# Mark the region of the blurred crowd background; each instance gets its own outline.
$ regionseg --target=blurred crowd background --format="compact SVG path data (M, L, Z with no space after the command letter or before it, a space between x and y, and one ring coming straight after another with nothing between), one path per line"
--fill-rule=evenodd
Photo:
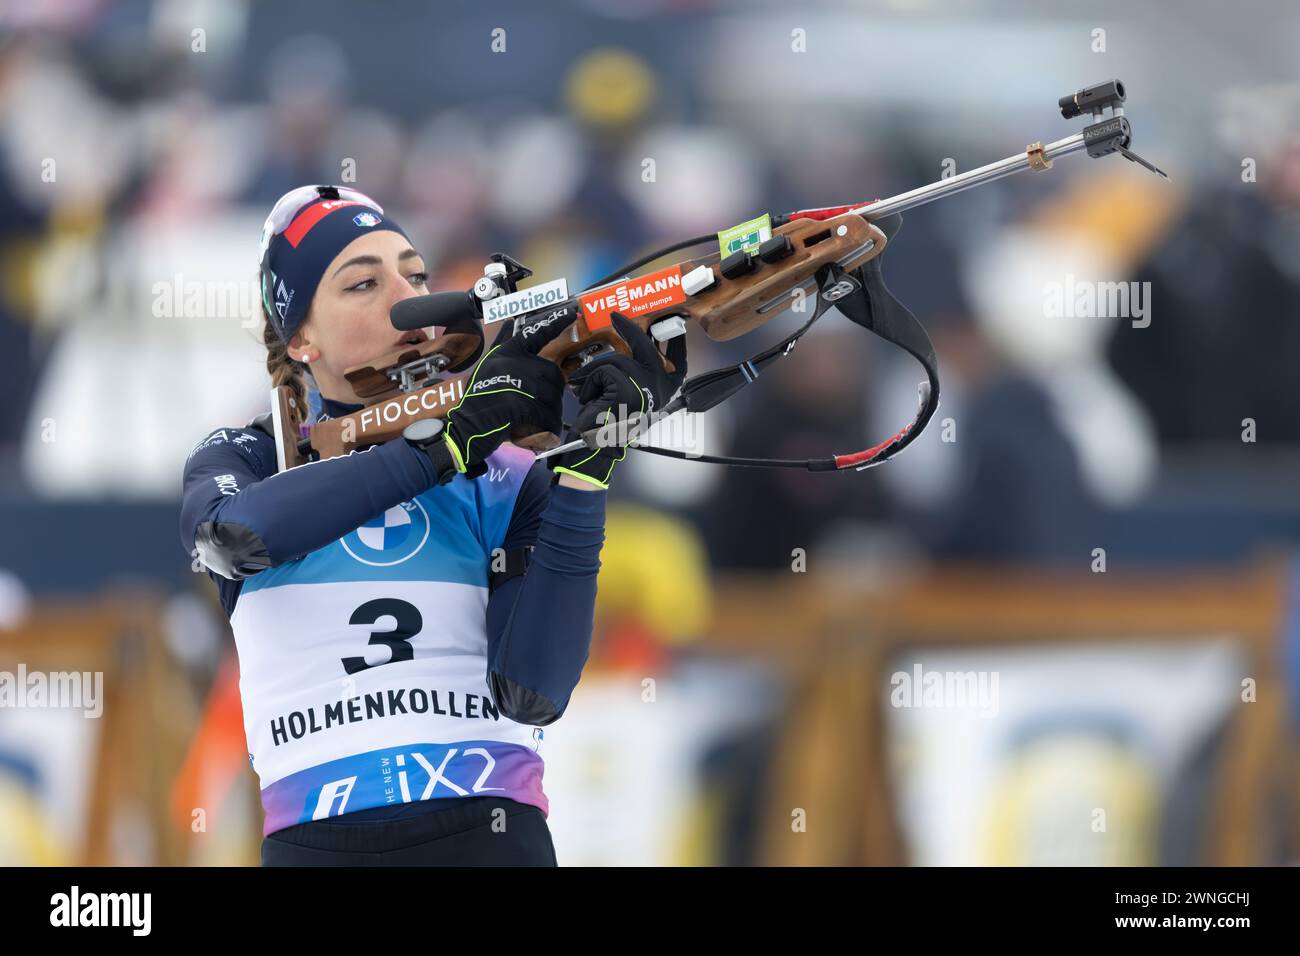
M176 539L179 476L187 451L212 428L242 424L269 407L256 279L259 226L276 197L302 183L354 183L396 215L431 265L433 288L466 288L496 250L579 288L652 247L775 212L883 198L1080 130L1057 113L1056 98L1112 76L1126 81L1136 149L1172 174L1167 184L1125 160L1076 157L910 212L885 257L885 275L935 339L945 395L930 431L896 462L859 475L728 469L633 454L613 489L594 658L569 716L549 730L547 786L561 863L1283 862L1297 857L1295 692L1300 666L1290 559L1300 536L1300 416L1295 367L1300 351L1300 10L1285 3L1090 3L1087 10L1004 0L779 3L775 0L584 0L568 3L68 1L5 4L0 36L0 669L105 669L111 705L89 731L37 712L0 709L0 782L0 862L252 862L260 819L240 733L232 645L211 585ZM761 382L692 427L698 450L788 458L848 451L881 441L911 416L921 369L833 312ZM889 702L912 668L1001 675L998 716ZM1051 314L1049 286L1139 282L1144 316ZM790 317L729 344L689 331L692 372L739 360L788 331ZM1121 806L1099 831L1093 810Z

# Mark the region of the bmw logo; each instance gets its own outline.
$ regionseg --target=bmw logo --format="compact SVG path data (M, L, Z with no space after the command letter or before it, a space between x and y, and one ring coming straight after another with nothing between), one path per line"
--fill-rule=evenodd
M430 521L422 505L417 501L408 501L393 507L365 523L340 540L348 554L361 563L372 566L390 566L404 562L419 552L429 537Z

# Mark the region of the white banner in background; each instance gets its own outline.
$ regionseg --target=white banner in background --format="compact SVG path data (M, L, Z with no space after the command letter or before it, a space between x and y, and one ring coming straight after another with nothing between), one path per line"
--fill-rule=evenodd
M1189 760L1241 702L1242 656L1229 640L1191 637L1183 644L1140 642L1030 649L989 647L970 651L909 653L892 659L880 694L897 805L911 862L918 865L1150 865L1160 861L1162 825L1170 801L1189 796L1171 784L1184 782ZM916 683L913 675L939 675L931 699L902 685ZM963 695L944 692L954 687L966 688Z

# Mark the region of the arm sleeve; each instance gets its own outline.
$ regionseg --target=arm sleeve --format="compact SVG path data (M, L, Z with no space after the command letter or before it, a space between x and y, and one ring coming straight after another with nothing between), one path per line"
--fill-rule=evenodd
M606 491L589 492L552 484L549 473L540 464L533 466L545 477L540 483L530 474L521 491L506 542L506 549L535 544L527 571L498 587L490 596L487 609L488 651L488 683L498 709L512 720L534 726L548 725L562 717L589 655L593 627L599 557L604 538Z
M502 545L503 550L510 551L518 548L535 546L543 515L550 503L553 475L543 462L534 462L524 480L516 499Z
M433 465L422 452L401 439L347 454L276 473L274 439L254 429L221 429L208 436L191 454L184 469L180 532L183 547L191 554L195 548L202 563L229 580L239 580L261 570L295 560L343 536L376 515L423 492L438 481Z

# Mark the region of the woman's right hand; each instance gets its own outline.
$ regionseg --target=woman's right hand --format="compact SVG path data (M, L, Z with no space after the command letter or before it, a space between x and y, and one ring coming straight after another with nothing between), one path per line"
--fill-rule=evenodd
M485 470L484 460L509 436L514 425L529 425L543 431L559 434L562 429L562 405L565 380L557 364L538 356L538 351L577 320L578 310L574 308L507 321L467 381L461 401L445 417L445 443L459 471L475 478Z

